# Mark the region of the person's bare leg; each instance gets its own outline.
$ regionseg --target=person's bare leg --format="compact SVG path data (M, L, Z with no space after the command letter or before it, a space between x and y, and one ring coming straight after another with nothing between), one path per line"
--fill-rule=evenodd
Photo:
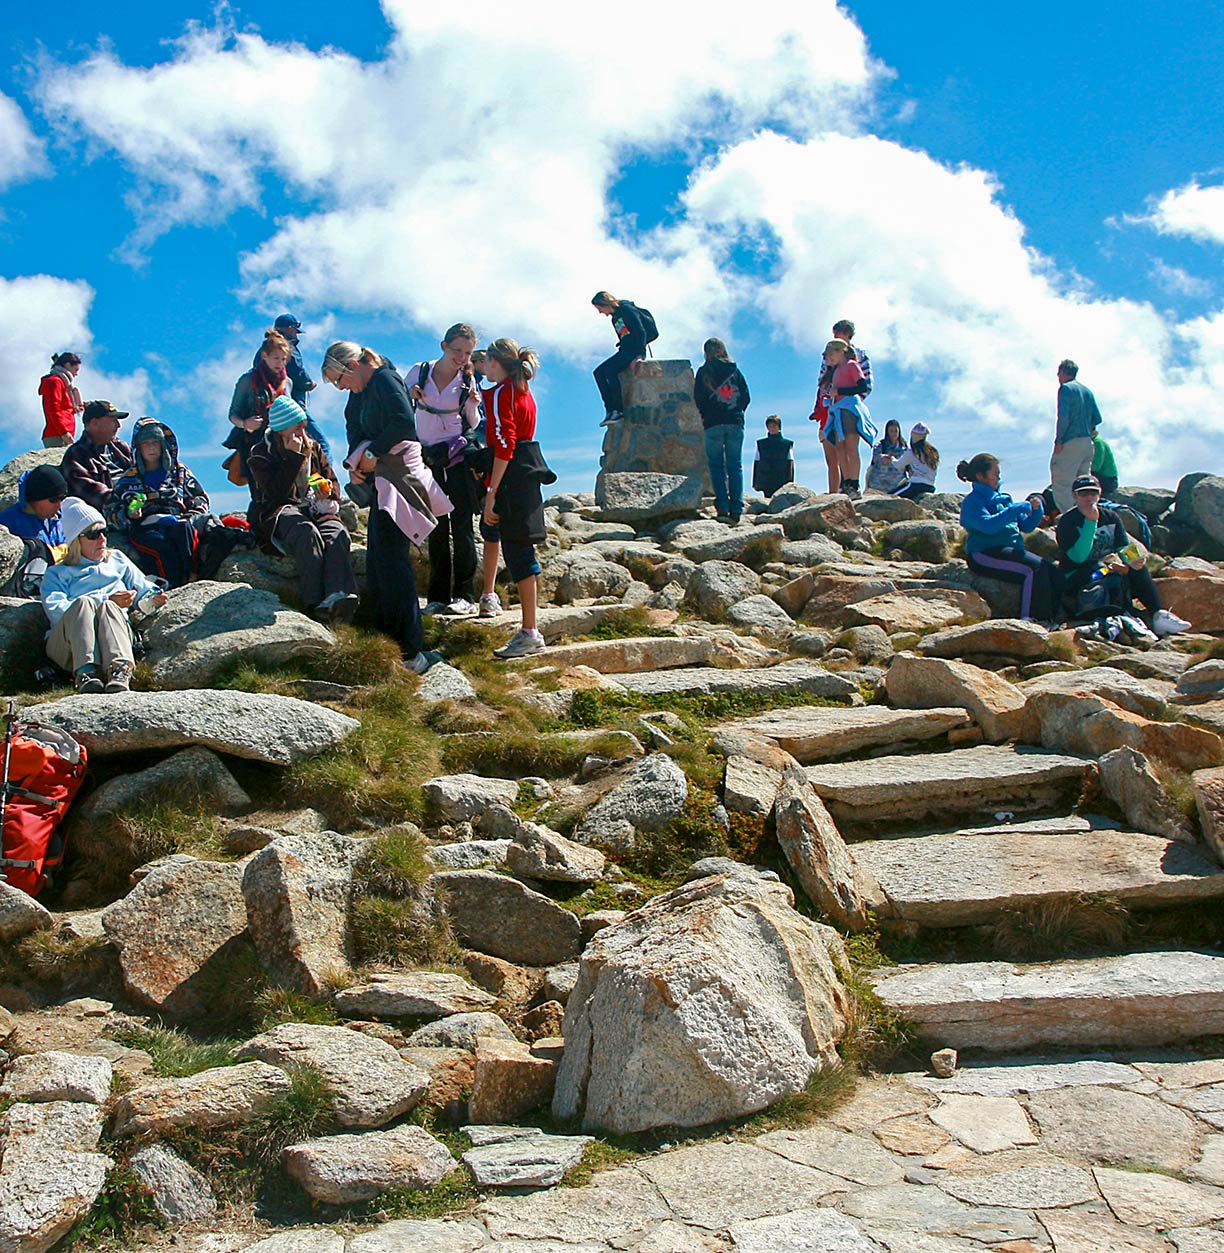
M825 458L828 472L829 490L831 494L840 491L841 470L840 459L837 446L827 441L822 439L821 443Z
M494 541L484 541L483 546L482 569L482 578L483 582L482 595L492 595L495 591L496 577L500 559L500 542Z
M537 582L538 576L533 575L521 581L517 584L522 616L521 629L526 630L535 630L537 626Z
M861 466L861 457L859 443L859 437L856 431L847 436L843 442L845 477L858 482Z

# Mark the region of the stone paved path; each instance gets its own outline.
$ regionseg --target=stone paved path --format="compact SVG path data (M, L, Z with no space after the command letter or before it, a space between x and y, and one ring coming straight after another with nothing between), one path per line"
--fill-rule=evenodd
M948 1080L918 1074L872 1078L826 1120L802 1130L766 1132L752 1140L717 1140L671 1150L601 1174L585 1186L489 1199L469 1218L441 1221L397 1221L348 1237L319 1226L260 1237L219 1234L180 1236L175 1247L191 1253L610 1253L1060 1253L1224 1253L1224 1060L1167 1052L1149 1060L1022 1058L961 1069Z

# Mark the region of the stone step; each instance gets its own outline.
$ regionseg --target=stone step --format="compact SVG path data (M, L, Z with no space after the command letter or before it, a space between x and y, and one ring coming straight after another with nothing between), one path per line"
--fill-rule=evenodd
M837 821L859 826L872 823L903 824L955 813L985 814L997 810L1028 812L1069 807L1062 802L1073 800L1091 763L1089 759L1023 746L983 745L941 753L884 756L865 760L807 767L806 775Z
M624 614L629 607L622 603L542 607L537 612L537 626L550 645L561 638L586 635L606 621L615 621ZM508 627L517 629L521 616L518 606L510 606L493 618L455 617L439 614L432 619L443 631L456 624L471 624L483 629L502 630ZM670 627L679 617L674 610L651 610L646 611L647 620L654 626L663 629Z
M931 739L970 722L964 708L900 709L871 705L850 709L808 706L777 710L739 719L724 725L717 730L765 737L774 741L801 763L820 761L884 745L894 745L906 741Z
M1224 870L1198 846L1135 832L1106 830L1053 833L1003 827L979 834L952 833L857 843L850 847L855 864L875 878L885 898L876 913L933 927L954 927L993 922L1003 910L1085 894L1109 894L1130 905L1165 905L1224 897Z
M884 1005L915 1025L928 1042L941 1046L998 1051L1056 1045L1083 1047L1157 1045L1224 1033L1224 954L1174 950L1026 965L998 962L898 966L873 972L872 982Z
M803 692L823 697L849 701L861 699L857 682L853 679L825 670L816 662L797 660L766 667L731 670L714 667L704 667L621 674L617 681L630 691L646 695L669 695L673 694L708 695L747 693L779 695Z
M715 651L714 643L710 638L648 637L634 637L609 640L582 641L550 647L545 653L533 655L508 664L546 665L560 669L583 665L607 675L704 665L711 661Z

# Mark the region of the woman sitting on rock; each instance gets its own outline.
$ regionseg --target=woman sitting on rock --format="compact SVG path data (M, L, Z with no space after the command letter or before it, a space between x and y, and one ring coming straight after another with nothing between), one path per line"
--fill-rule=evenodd
M897 467L897 462L909 448L902 434L899 422L894 419L886 422L883 437L875 444L866 478L866 490L890 494L903 485L905 472Z
M893 489L891 493L914 501L923 495L934 492L940 453L929 440L929 428L920 422L911 427L910 446L893 464L894 469L904 476L901 486Z
M957 466L957 478L973 485L961 504L960 521L966 532L965 548L968 565L975 574L1021 586L1021 617L1053 625L1061 618L1062 577L1053 563L1026 550L1021 533L1036 530L1044 516L1044 501L1038 492L1017 503L1009 494L1000 491L1000 462L993 454L981 453Z
M128 692L134 665L133 633L129 615L134 606L140 616L147 616L166 604L166 595L123 554L107 548L105 519L99 511L78 498L69 497L62 503L61 520L68 548L63 561L49 568L43 577L41 599L51 626L45 648L52 662L71 673L77 693Z
M300 600L313 616L324 621L351 621L359 601L350 550L350 536L339 516L340 487L325 451L307 433L307 413L291 399L281 395L269 407L269 430L248 456L254 496L251 512L253 531L266 551L287 554L295 559Z

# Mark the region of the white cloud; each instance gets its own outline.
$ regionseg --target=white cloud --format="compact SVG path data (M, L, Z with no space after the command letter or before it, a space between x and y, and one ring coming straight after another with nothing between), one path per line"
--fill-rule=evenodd
M1213 288L1210 281L1190 274L1184 268L1166 263L1160 258L1155 258L1150 267L1150 276L1159 286L1173 295L1197 299L1205 299L1211 295Z
M0 92L0 189L46 171L47 165L41 140L35 136L22 109L11 97Z
M1202 242L1224 243L1224 184L1203 186L1196 180L1180 188L1169 190L1154 204L1149 214L1139 220L1148 224L1162 234L1186 237Z
M49 369L52 354L70 349L82 357L83 364L77 381L85 399L110 398L120 407L139 414L148 405L149 387L147 373L141 368L128 375L109 374L96 369L90 358L92 339L88 326L88 313L95 293L87 283L45 275L0 278L0 353L9 383L0 429L0 436L13 454L41 446L43 415L38 389L40 379Z

